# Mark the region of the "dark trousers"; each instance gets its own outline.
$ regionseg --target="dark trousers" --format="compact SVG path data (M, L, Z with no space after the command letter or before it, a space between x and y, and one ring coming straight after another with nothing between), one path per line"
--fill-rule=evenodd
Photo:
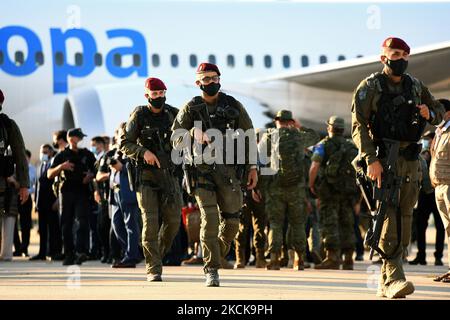
M38 212L39 236L40 240L39 253L40 256L54 256L62 254L62 238L59 219L59 213L55 211L50 208L41 208Z
M123 201L120 195L120 192L114 192L115 201L119 204L115 209L113 213L112 228L116 237L119 242L124 253L124 257L122 262L126 262L137 263L139 260L139 232L138 217L140 213L137 203L135 204L130 204Z
M111 224L111 220L109 216L109 206L107 201L103 201L98 205L99 209L97 217L98 235L99 242L101 249L103 257L109 258L110 254L110 240Z
M100 248L98 221L98 217L100 214L100 205L95 204L91 204L91 208L88 219L89 225L89 233L90 237L89 254L97 258L99 256L100 252Z
M87 254L88 250L88 246L87 242L89 229L88 224L88 216L90 208L87 194L83 193L69 192L63 192L61 195L61 222L65 256L73 255L75 249L77 253L83 253ZM76 248L75 248L73 236L73 227L76 219L78 221L75 233L76 237Z
M30 233L32 226L32 220L31 216L32 212L32 207L33 203L30 195L27 200L23 205L19 203L18 208L19 215L15 225L14 232L14 243L15 251L18 252L28 254L28 248L30 241ZM20 224L21 237L19 237L18 227Z
M364 240L362 237L359 226L359 215L354 214L354 229L356 241L355 246L357 256L358 255L364 255Z
M443 224L436 205L434 192L427 194L420 191L417 210L417 223L416 227L417 235L417 243L418 251L417 256L421 259L426 259L426 230L428 226L428 221L431 213L433 215L436 229L435 250L434 255L436 259L441 259L443 255L445 236L445 232Z

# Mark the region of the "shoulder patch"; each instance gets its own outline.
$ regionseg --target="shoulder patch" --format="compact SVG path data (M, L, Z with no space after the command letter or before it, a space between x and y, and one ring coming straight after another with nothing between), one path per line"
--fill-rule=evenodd
M314 146L313 151L313 155L317 155L323 158L325 155L325 146L324 142L320 141L322 142L320 142Z

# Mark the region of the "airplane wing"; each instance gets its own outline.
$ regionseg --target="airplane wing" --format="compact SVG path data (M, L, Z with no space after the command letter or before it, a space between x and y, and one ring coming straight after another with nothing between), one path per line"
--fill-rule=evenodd
M373 56L369 57L359 58L314 66L308 68L253 81L262 82L278 80L293 82L303 85L324 89L351 92L356 88L360 81L372 73L381 71L382 67L379 60L379 56ZM441 43L415 49L411 54L407 71L419 79L431 89L437 90L450 88L450 41Z

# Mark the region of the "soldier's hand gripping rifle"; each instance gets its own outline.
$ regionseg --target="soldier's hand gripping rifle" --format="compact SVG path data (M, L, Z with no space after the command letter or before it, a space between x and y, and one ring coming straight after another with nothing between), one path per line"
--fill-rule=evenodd
M152 144L156 147L155 154L158 159L160 164L160 168L155 167L152 171L167 201L169 198L173 198L176 192L175 179L173 172L173 166L170 159L169 154L164 150L164 146L159 129L155 128L145 129L145 131L149 131L145 134L155 143Z
M183 177L183 184L186 191L188 195L193 196L196 185L196 172L193 159L191 146L189 146L189 150L183 150L184 156L184 160L182 165ZM206 103L201 103L190 107L190 110L198 115L202 123L202 132L205 128L205 131L212 128L212 123L209 116L207 107Z
M361 191L363 197L371 214L372 220L371 226L367 232L365 237L364 244L370 247L370 259L372 259L375 250L383 258L388 258L385 252L379 247L380 237L387 211L389 207L394 207L397 215L397 223L401 223L398 210L399 202L399 192L403 178L396 176L396 163L399 153L399 141L387 139L383 139L388 154L387 158L386 165L383 169L381 188L378 188L375 183L366 176L366 164L364 160L356 158L353 162L357 173L357 184ZM398 246L401 242L401 235L398 234Z

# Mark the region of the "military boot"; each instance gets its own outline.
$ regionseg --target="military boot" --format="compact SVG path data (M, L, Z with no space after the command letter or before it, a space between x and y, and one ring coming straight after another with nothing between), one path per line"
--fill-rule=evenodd
M289 268L293 268L295 259L295 251L291 249L289 249L288 252L288 262L287 267Z
M235 261L234 269L246 268L245 267L245 250L240 246L236 245L235 256L236 254L236 263Z
M305 255L304 253L300 252L295 252L295 257L293 265L293 270L299 271L300 270L304 270L305 268L309 268L311 267L309 263L305 261L304 257Z
M326 257L321 264L316 265L315 264L314 269L326 269L339 270L340 268L339 258L336 250L332 249L327 249L326 253Z
M206 282L206 286L209 287L218 287L220 286L218 270L209 268L210 269L205 270Z
M280 254L280 267L287 267L289 262L289 256L288 251L283 245L283 247Z
M265 268L267 264L265 259L264 250L265 249L258 249L257 247L256 252L256 262L255 264L256 268Z
M353 270L353 253L354 253L353 249L344 249L343 251L344 255L344 259L342 269L345 270Z
M413 293L415 289L413 283L409 281L403 280L397 280L392 282L385 288L385 292L384 292L386 297L391 299L400 298L405 298L407 294L408 295L409 295Z
M280 257L279 253L271 253L270 256L270 261L268 265L267 263L266 270L280 270Z

